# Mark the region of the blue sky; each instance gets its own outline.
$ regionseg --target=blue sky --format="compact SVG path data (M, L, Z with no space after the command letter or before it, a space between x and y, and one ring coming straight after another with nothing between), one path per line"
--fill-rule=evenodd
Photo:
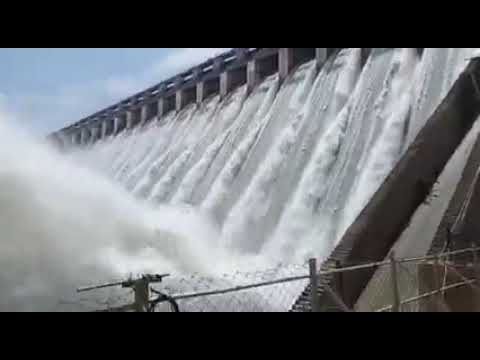
M46 48L32 49L15 49L1 48L0 53L0 114L37 134L42 135L62 127L145 88L219 53L228 48L112 48L106 49L92 48L50 49Z

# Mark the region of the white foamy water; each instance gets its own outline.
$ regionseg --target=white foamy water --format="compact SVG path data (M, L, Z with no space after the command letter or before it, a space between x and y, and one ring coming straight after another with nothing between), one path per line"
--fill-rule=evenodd
M210 226L207 219L187 208L167 206L154 207L138 201L121 187L91 170L68 160L43 144L38 143L25 134L11 128L2 117L0 124L0 223L3 232L0 241L0 307L1 311L20 310L56 310L63 299L75 299L75 287L94 282L123 278L130 274L170 272L180 275L193 273L212 274L228 271L233 263L241 258L232 259L218 244L218 232L214 226ZM208 266L210 256L217 258L215 269Z
M216 95L198 107L189 106L177 114L172 113L141 128L103 140L85 149L61 156L27 139L13 141L8 129L1 132L2 181L2 226L6 228L2 250L1 280L7 290L0 295L0 306L29 308L54 306L55 299L82 283L100 281L131 272L145 271L207 274L215 277L218 273L264 267L280 263L301 264L310 256L325 258L388 174L455 80L473 49L425 49L421 59L414 49L375 49L362 69L359 49L344 49L316 72L313 62L302 65L279 87L278 75L269 76L247 97L245 85L222 100ZM287 301L293 302L299 291L296 287Z

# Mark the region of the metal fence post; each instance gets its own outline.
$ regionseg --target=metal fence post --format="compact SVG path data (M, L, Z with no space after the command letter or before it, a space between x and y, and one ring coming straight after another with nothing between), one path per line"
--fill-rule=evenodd
M478 257L476 245L477 244L473 243L472 246L473 265L474 276L478 287L480 284L480 270L478 262Z
M433 273L434 277L434 285L438 293L432 296L432 299L438 301L435 305L436 311L447 310L443 290L443 285L441 279L440 267L441 263L441 256L437 255L435 258L433 263L434 269ZM446 270L444 267L443 275L445 276Z
M147 312L149 299L149 283L147 279L143 278L135 281L133 287L135 300L134 301L134 308L136 312Z
M391 278L393 299L392 306L392 312L399 312L400 310L400 299L398 285L397 271L397 267L394 253L393 251L390 255L391 271Z
M318 286L318 282L317 263L315 258L309 260L310 281L311 295L310 293L311 299L311 304L312 312L319 312L319 307Z

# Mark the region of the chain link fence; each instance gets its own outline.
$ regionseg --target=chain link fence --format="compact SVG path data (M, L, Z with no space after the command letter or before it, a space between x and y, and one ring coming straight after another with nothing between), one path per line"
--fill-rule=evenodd
M221 277L213 277L193 276L189 278L175 279L167 279L162 287L164 291L172 295L177 301L181 311L194 312L281 312L289 310L298 296L309 283L308 265L279 265L278 267L264 271L246 272L237 272L233 274L226 274Z
M216 276L209 276L197 274L185 277L168 276L159 284L153 284L150 292L166 294L175 301L180 312L286 312L290 309L300 294L309 283L308 264L302 264L288 265L280 264L274 268L249 272L238 272ZM59 305L60 311L124 311L121 304L131 304L135 296L135 289L117 286L102 288L103 284L100 288L93 287L94 291L79 295L72 301L62 301ZM165 300L155 306L155 312L166 312L173 311L171 305ZM119 285L118 281L114 281L110 284Z
M374 275L355 306L355 311L364 312L389 312L393 311L410 312L438 312L461 311L480 311L479 287L480 281L479 265L477 255L480 248L469 248L422 257L405 259L393 259L383 263L378 267Z
M321 291L327 291L336 304L337 311L376 312L464 311L480 310L480 289L479 285L480 273L477 254L480 248L471 248L429 256L405 259L395 259L394 254L384 261L339 268L323 268L319 271L314 258L308 264L296 265L280 265L272 269L252 272L239 272L217 276L164 277L159 284L146 283L144 298L146 304L141 311L172 312L289 312L299 303L307 303L303 311L319 311L323 308L319 301ZM139 291L136 287L109 288L103 284L93 293L84 294L74 302L62 304L67 311L70 304L76 311L138 311ZM333 274L338 275L350 271L360 271L374 267L376 271L366 289L353 309L349 309L343 301L343 294L329 287L322 287L320 279L324 276ZM135 280L128 280L133 285Z

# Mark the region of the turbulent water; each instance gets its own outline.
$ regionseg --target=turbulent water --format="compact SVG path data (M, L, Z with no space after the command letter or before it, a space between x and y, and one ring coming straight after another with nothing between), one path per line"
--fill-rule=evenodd
M191 105L180 112L150 122L148 126L118 135L65 155L59 155L28 139L11 141L11 130L1 130L0 155L2 159L0 221L4 236L0 245L0 264L1 308L55 308L55 297L68 292L67 288L82 282L99 281L130 272L151 271L159 272L170 271L177 274L200 273L215 276L220 273L272 266L279 263L303 263L308 256L326 257L393 167L465 66L474 49L425 49L421 57L412 49L374 49L362 68L360 49L346 49L330 58L318 73L313 62L302 65L281 85L277 75L267 78L248 96L244 85L223 99L214 96L199 106Z

